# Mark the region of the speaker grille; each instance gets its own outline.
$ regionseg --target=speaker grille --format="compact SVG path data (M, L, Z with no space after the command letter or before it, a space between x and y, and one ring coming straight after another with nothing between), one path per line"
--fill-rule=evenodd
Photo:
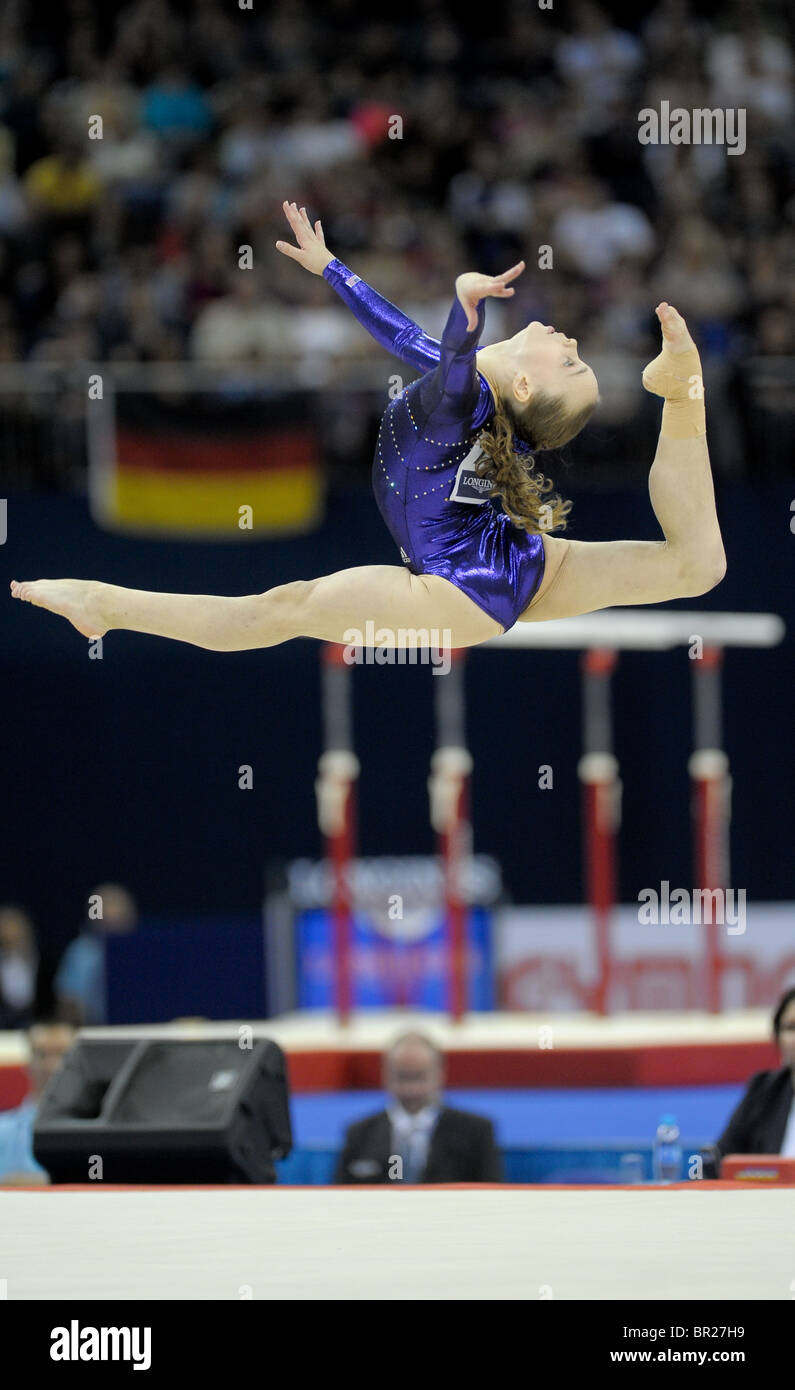
M239 1082L250 1064L251 1054L226 1041L193 1044L190 1048L176 1048L168 1044L152 1043L131 1075L123 1092L105 1117L112 1123L177 1124L181 1123L204 1124L223 1123L230 1112Z

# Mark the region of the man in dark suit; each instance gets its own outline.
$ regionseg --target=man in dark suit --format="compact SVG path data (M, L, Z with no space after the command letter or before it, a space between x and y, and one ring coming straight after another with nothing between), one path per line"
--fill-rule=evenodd
M795 1073L795 989L790 989L780 1001L773 1019L773 1033L784 1063L779 1069L759 1072L751 1077L745 1092L716 1144L722 1158L725 1154L777 1154L795 1157L795 1094L793 1088L793 1077Z
M397 1039L384 1055L384 1086L392 1098L386 1110L356 1123L348 1128L334 1181L339 1184L502 1182L502 1165L490 1120L446 1106L440 1099L444 1076L444 1056L432 1041L422 1034L408 1033Z

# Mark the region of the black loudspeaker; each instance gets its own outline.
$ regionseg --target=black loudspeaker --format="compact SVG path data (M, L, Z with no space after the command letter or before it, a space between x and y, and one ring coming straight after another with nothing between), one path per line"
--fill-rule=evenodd
M274 1160L288 1155L292 1145L285 1060L282 1050L272 1041L258 1040L247 1050L235 1040L120 1041L80 1038L69 1053L40 1100L33 1135L33 1154L55 1183L71 1182L86 1183L101 1176L105 1182L137 1184L275 1182Z

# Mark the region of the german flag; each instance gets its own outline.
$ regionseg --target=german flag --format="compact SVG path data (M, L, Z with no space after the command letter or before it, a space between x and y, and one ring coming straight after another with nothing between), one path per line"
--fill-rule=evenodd
M319 438L311 423L297 419L296 397L278 397L262 402L239 402L195 393L175 399L122 392L104 402L93 402L88 417L98 407L89 430L89 487L92 516L105 529L146 536L231 541L303 534L319 524L323 514L324 482Z

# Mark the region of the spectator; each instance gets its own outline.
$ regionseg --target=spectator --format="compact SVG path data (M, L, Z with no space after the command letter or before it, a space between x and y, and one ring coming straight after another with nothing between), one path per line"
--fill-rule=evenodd
M206 95L177 64L172 64L160 72L144 94L143 105L143 122L146 127L176 147L193 144L209 133L213 124L212 110Z
M60 1016L76 1025L98 1025L107 1023L106 979L106 939L108 935L127 932L135 928L137 917L135 903L126 889L116 883L100 884L90 896L92 906L78 936L65 950L57 971L54 984ZM95 908L101 915L94 915Z
M334 166L352 159L365 149L364 141L354 124L346 120L330 120L320 96L309 96L293 115L292 119L277 141L276 157L283 166L286 174L289 169L300 175Z
M158 143L154 135L135 124L132 117L123 112L104 117L103 139L94 141L90 154L93 170L107 190L119 189L125 201L131 205L155 197L163 180Z
M196 317L191 340L192 355L198 360L212 362L239 362L262 359L290 340L293 318L280 308L274 308L262 303L263 280L257 269L236 269L228 273L228 294L209 302Z
M14 906L0 907L0 1029L24 1028L31 1022L35 1005L39 959L32 922L24 910Z
M781 306L774 305L762 311L759 320L757 342L761 354L782 356L795 354L795 313Z
M556 61L567 84L585 130L598 128L613 105L621 99L629 82L641 65L643 58L642 46L636 37L625 31L612 27L605 13L596 5L584 0L574 8L575 33L562 38L557 46Z
M48 1082L56 1073L74 1041L74 1031L70 1025L62 1022L41 1022L32 1026L28 1033L30 1055L28 1066L30 1090L22 1104L12 1110L0 1113L0 1185L46 1184L49 1180L48 1175L33 1157L33 1128L39 1100Z
M97 206L101 192L101 183L84 152L82 141L71 135L64 135L54 153L36 161L28 170L25 180L25 188L34 214L39 214L51 223L70 222L87 218Z
M795 104L793 96L793 57L786 41L766 26L768 22L755 13L739 13L736 30L712 35L707 45L706 66L712 85L711 100L716 106L745 107L777 123L787 124L792 120Z
M692 324L693 332L702 332L703 326L713 321L728 321L743 309L746 297L740 277L733 267L731 258L719 232L700 217L688 217L677 226L671 239L669 250L656 272L652 282L653 292L677 304Z
M745 1093L736 1107L716 1144L721 1157L730 1154L778 1154L795 1158L795 1102L793 1084L795 1073L795 988L790 988L780 1000L773 1018L773 1035L783 1062L781 1068L759 1072L751 1077Z
M397 1039L383 1056L384 1087L392 1096L388 1108L349 1127L335 1177L337 1184L402 1182L419 1183L469 1182L502 1182L502 1166L490 1120L446 1106L441 1099L445 1058L435 1044L423 1034L408 1033Z
M591 178L581 178L572 186L567 205L556 220L553 230L553 243L559 247L568 264L585 276L596 278L608 275L621 258L636 259L642 262L648 261L654 249L654 234L646 216L639 208L611 200L604 185Z
M247 101L242 100L236 106L219 145L219 166L225 178L235 183L255 176L259 169L272 154L273 138L269 131L267 114L256 105L256 96L252 93Z
M13 171L14 157L13 141L9 132L0 125L0 234L12 237L18 236L24 231L28 218L28 210L26 201Z

